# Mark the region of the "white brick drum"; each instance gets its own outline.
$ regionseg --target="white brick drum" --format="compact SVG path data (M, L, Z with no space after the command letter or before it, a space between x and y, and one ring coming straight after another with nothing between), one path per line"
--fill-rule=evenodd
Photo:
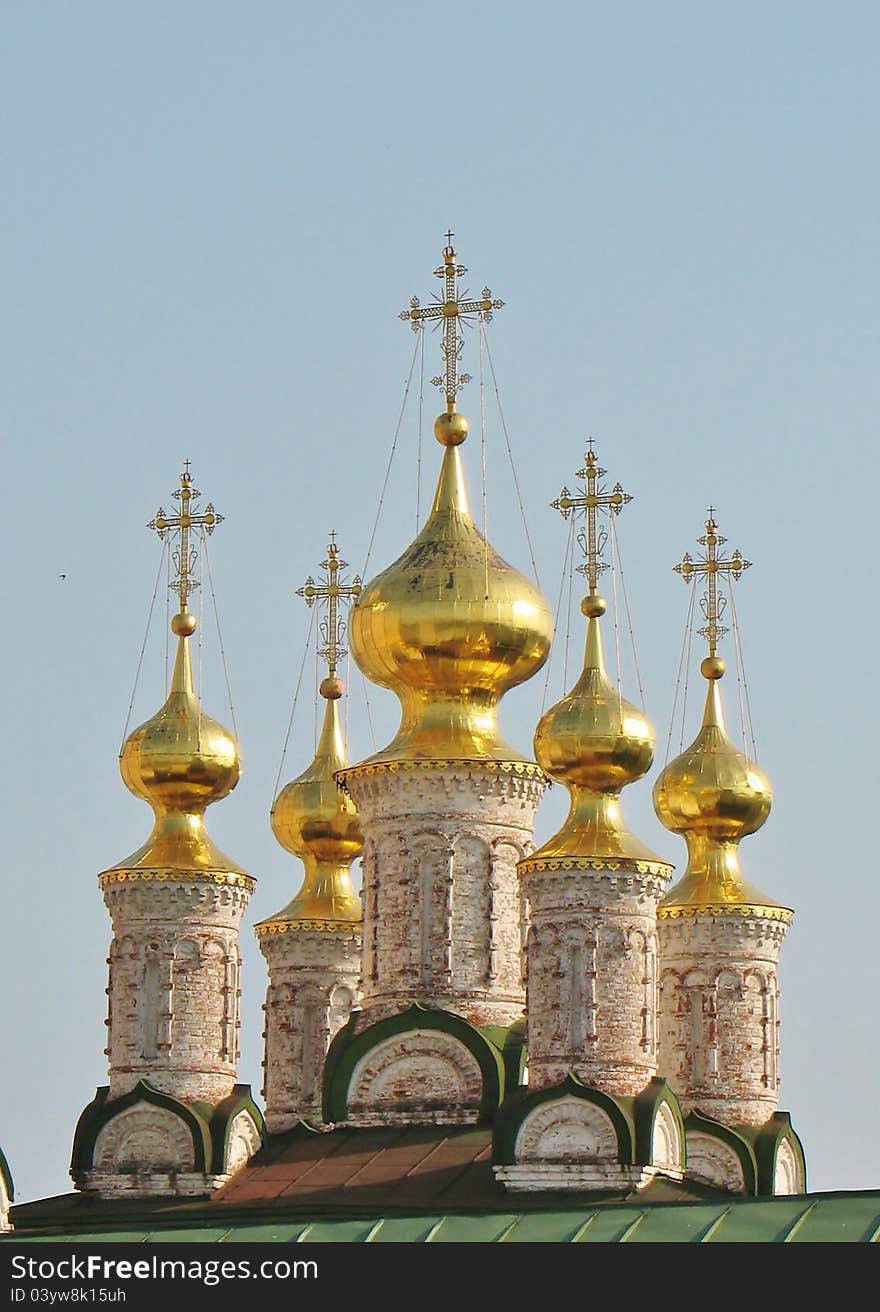
M108 1054L111 1101L132 1089L143 1078L156 1089L184 1100L217 1103L233 1091L239 1052L240 978L239 925L254 883L246 876L200 879L183 873L167 879L106 875L102 880L105 901L112 920L114 935L108 960Z
M623 868L580 868L572 861L535 869L526 861L522 881L529 904L527 1039L530 1088L559 1084L571 1070L586 1084L612 1095L631 1096L640 1092L658 1069L656 1021L658 968L656 906L669 877L618 864Z
M779 1081L779 996L777 969L779 950L789 924L785 916L761 915L757 909L739 908L727 914L661 915L658 924L661 957L659 1035L661 1071L678 1095L685 1115L694 1108L726 1124L760 1126L777 1110Z
M522 948L525 913L518 886L516 863L532 849L534 814L547 780L532 762L452 761L445 763L400 762L354 767L341 775L357 805L365 836L362 897L364 912L363 1025L404 1010L414 1002L452 1011L474 1024L508 1025L523 1016Z
M280 1133L293 1127L302 1118L319 1125L322 1118L322 1077L324 1060L330 1041L347 1020L360 995L361 951L362 938L359 925L328 922L326 928L306 928L302 924L277 930L258 928L259 946L268 964L269 982L265 1006L264 1096L266 1125L271 1133Z

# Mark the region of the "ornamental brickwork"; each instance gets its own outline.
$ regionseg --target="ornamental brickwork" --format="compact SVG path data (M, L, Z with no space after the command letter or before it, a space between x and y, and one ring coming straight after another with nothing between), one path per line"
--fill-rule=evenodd
M532 849L534 814L546 781L534 764L462 761L445 763L363 767L344 772L345 784L357 804L365 835L362 895L364 913L363 1024L402 1011L414 1001L454 1012L474 1024L509 1025L522 1017L524 1003L523 960L526 914L517 879L517 862Z
M360 996L361 954L362 941L359 925L328 922L324 928L310 928L304 923L275 932L259 932L259 945L268 965L269 983L264 1007L265 1021L264 1094L266 1123L271 1133L280 1133L293 1127L301 1118L320 1125L322 1118L322 1077L324 1061L330 1041L347 1021Z
M685 1115L694 1108L729 1125L761 1126L777 1111L779 1080L779 993L777 973L779 950L788 927L787 920L743 911L724 914L661 916L658 926L661 959L659 1018L659 1067L678 1094Z
M104 882L104 899L112 919L114 935L109 954L107 1042L111 1100L128 1092L143 1078L155 1089L184 1100L217 1103L231 1093L235 1084L239 1046L241 961L238 940L240 922L249 899L252 881L240 878L234 883L180 877L165 880L127 879Z

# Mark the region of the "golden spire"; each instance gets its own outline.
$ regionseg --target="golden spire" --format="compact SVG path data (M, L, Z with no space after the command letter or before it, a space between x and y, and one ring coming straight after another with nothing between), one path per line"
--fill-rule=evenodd
M169 693L162 710L128 736L120 754L120 771L128 789L151 804L156 818L150 838L138 851L100 877L104 880L167 877L180 873L229 882L254 882L213 844L204 827L205 807L229 794L240 778L240 765L235 737L203 711L194 691L189 641L197 626L196 617L187 610L188 597L197 585L193 573L198 554L189 534L195 526L210 532L222 520L209 504L204 513L196 513L194 504L200 494L193 486L187 461L174 497L180 500L180 514L167 517L161 509L149 526L163 539L168 532L177 536L172 556L177 575L171 587L178 595L181 607L170 622L179 643Z
M283 932L301 927L332 930L361 921L361 901L351 884L350 865L363 851L363 839L357 810L351 798L337 787L334 775L348 764L338 709L345 685L336 675L337 665L346 653L342 643L346 625L340 614L340 604L356 599L362 589L358 578L347 584L339 572L346 567L332 532L326 558L321 564L326 579L318 585L311 576L297 592L310 605L326 606L327 614L319 623L323 644L318 653L327 661L328 673L319 686L326 703L324 718L316 754L309 768L281 790L271 810L272 831L282 847L301 859L305 867L304 883L292 901L280 912L257 926L258 935Z
M699 666L708 686L700 732L692 744L663 770L655 785L653 794L656 813L665 827L684 836L688 849L688 864L682 877L663 899L657 913L661 916L752 912L788 921L792 913L767 897L744 878L739 862L738 845L741 838L758 830L766 820L772 804L772 790L766 775L727 737L719 682L726 669L725 661L717 653L718 640L728 631L720 623L727 601L718 591L719 574L736 581L750 564L735 550L728 559L719 555L718 548L727 540L717 532L714 509L710 506L700 543L707 550L696 562L687 553L674 569L688 582L705 575L708 587L701 601L705 624L699 631L707 639L709 654Z
M467 272L466 266L458 264L456 252L451 243L453 235L452 230L446 232L446 244L443 249L443 264L433 271L444 283L443 298L435 297L435 304L422 308L418 297L412 296L409 310L401 311L400 318L411 323L413 331L421 331L426 320L441 320L443 324L443 336L441 348L445 364L444 374L431 379L433 384L445 390L447 412L450 416L455 412L458 387L471 380L469 374L459 374L458 369L463 343L461 323L468 323L475 313L483 323L491 321L492 311L503 307L503 300L493 299L489 287L483 288L480 300L468 299L466 291L463 299L459 299L457 279Z
M571 795L570 811L562 829L519 867L523 872L561 860L592 865L623 860L649 864L657 873L666 873L668 866L628 830L621 815L619 797L622 788L645 774L653 761L654 731L642 712L624 699L609 681L604 662L599 622L607 604L598 592L598 576L608 565L600 559L608 535L597 523L600 509L616 515L632 498L617 483L610 494L598 485L606 471L600 467L590 438L584 468L577 474L585 483L583 494L574 496L565 488L553 505L565 517L582 514L587 523L577 536L586 560L579 570L587 576L589 591L580 608L588 620L583 672L569 693L543 716L534 735L535 758L549 776L564 783Z
M444 248L444 266L435 271L445 282L445 300L422 311L414 297L411 310L401 315L419 329L426 319L443 319L446 377L434 381L445 387L447 410L435 420L434 434L445 449L435 497L424 528L397 561L366 585L351 615L351 650L365 676L398 694L403 712L400 730L391 744L363 765L409 760L523 761L521 755L499 738L496 707L503 694L535 673L547 659L553 626L549 608L539 590L495 552L479 531L470 514L459 447L468 434L468 421L454 409L457 389L467 376L458 374L462 319L477 312L485 320L498 305L485 288L482 301L459 300L455 282L463 270L450 243Z

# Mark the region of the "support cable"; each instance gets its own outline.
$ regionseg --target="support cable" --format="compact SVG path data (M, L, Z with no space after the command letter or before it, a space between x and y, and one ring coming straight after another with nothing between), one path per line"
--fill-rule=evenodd
M693 616L695 601L695 586L692 585L689 605L686 619L685 628L675 686L673 703L670 715L664 762L664 769L669 760L671 744L675 721L676 711L685 660L686 647L689 651L689 638L692 630Z
M565 585L569 556L572 550L574 537L574 517L570 516L561 573L559 590L554 618L554 635L557 631ZM546 706L552 661L552 647L551 650L551 658L547 663L543 691L540 716L543 716Z
M202 551L207 569L212 606L218 638L218 642L232 725L233 733L238 742L238 733L234 705L221 628L207 543L207 534L202 530L200 535Z
M611 562L613 613L613 622L615 641L618 706L618 713L621 723L623 718L622 705L622 688L619 613L617 589L618 559L616 534L611 533ZM613 515L609 515L609 519L613 519Z
M488 335L485 330L485 326L481 321L480 332L485 339L486 352L492 376L495 394L511 467L517 500L524 528L525 535L536 584L540 587L540 582L522 499L507 426L501 401Z
M631 647L636 678L643 712L646 708L646 698L638 659L636 643L625 581L625 575L616 532L616 516L609 516L611 523L613 543L617 561Z
M278 789L287 751L304 671L310 645L315 616L315 608L310 608L309 626L304 646L302 659L294 692L293 701L284 741L277 774L273 791L273 804L278 795Z
M168 544L166 539L163 544L152 597L149 608L145 631L137 663L135 677L121 741L119 755L121 756L128 732L135 697L138 684L155 603L157 596L163 568L168 554ZM166 632L170 631L166 624Z
M373 525L369 540L366 557L361 572L361 578L367 578L367 568L371 555L387 488L405 409L409 393L417 355L419 348L419 340L417 339L415 345L396 426Z
M484 552L484 566L485 596L487 600L489 595L488 530L487 501L487 471L486 448L483 350L484 340L482 331L479 335L479 383L480 405L481 466L482 486L482 509Z
M418 534L420 527L421 464L422 465L423 420L424 386L424 330L419 335L421 340L420 363L420 376L418 414L417 460L416 483L416 534Z
M744 744L751 743L753 755L752 760L756 765L758 760L756 739L750 703L741 638L741 634L734 596L734 587L729 588L733 617L734 645L736 658L738 683L742 684L741 695L741 707L742 735ZM745 716L743 716L742 698L743 694L745 701ZM746 734L748 728L748 739Z
M567 691L568 681L567 670L568 666L571 626L572 595L573 589L574 553L572 550L569 562L567 614L565 642L563 648L563 689Z

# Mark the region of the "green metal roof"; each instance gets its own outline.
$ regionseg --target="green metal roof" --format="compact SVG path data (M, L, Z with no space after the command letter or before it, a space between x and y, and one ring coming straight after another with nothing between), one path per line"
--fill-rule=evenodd
M880 1191L812 1194L793 1198L720 1200L710 1202L603 1205L523 1212L514 1210L470 1213L372 1215L308 1218L304 1216L209 1224L203 1220L167 1228L148 1222L119 1229L94 1227L47 1230L42 1233L22 1229L2 1238L1 1242L95 1242L183 1242L212 1243L245 1242L287 1243L294 1242L556 1242L876 1242L880 1237Z

